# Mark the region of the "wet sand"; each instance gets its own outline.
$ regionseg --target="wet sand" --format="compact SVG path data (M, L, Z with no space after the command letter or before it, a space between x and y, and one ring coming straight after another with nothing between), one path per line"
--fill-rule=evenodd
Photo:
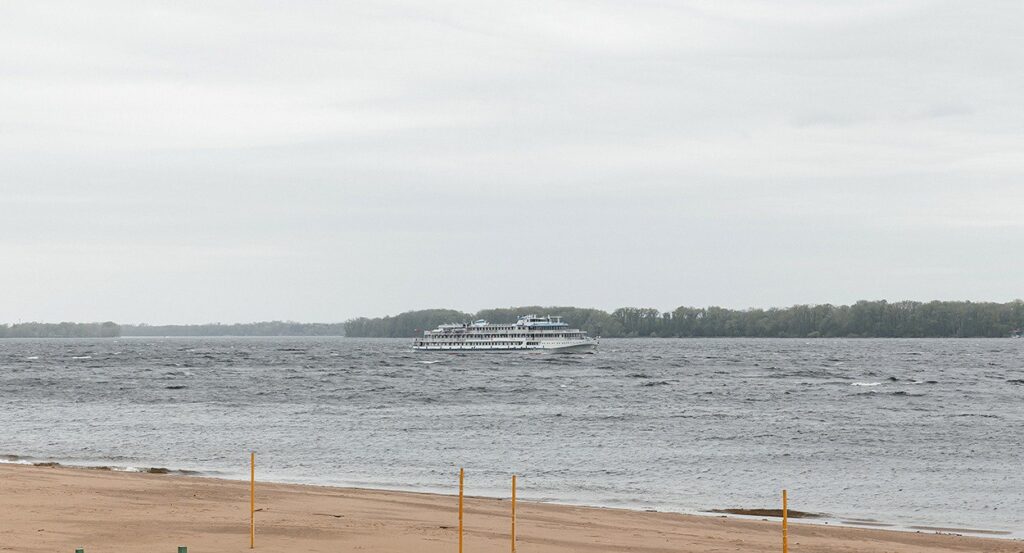
M84 546L86 553L124 553L174 551L177 545L187 545L190 553L249 551L249 483L166 474L128 473L50 466L0 465L0 551L60 553ZM281 484L257 484L256 550L302 553L352 551L408 553L457 552L457 496ZM520 501L517 506L517 552L634 552L647 553L776 552L781 549L780 524L774 521L565 506ZM960 536L930 531L920 533L793 523L790 527L790 551L823 553L1024 552L1024 543L1018 541ZM464 552L509 552L509 500L466 498Z

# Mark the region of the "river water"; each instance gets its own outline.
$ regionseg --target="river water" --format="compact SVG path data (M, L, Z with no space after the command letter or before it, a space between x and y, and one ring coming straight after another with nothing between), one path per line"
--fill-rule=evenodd
M789 489L790 508L826 514L829 521L872 521L904 528L926 526L997 530L1024 537L1024 339L918 339L605 339L595 355L413 353L408 340L325 338L125 338L96 340L0 340L0 457L8 462L55 461L72 464L185 469L230 478L247 476L248 451L257 451L261 479L269 480L454 493L459 466L466 468L467 494L507 496L509 475L517 473L521 498L604 506L691 512L722 508L778 508L780 489Z

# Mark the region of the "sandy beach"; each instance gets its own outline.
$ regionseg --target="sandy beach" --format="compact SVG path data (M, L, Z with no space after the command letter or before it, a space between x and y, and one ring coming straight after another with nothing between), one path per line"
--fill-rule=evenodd
M248 484L244 482L164 474L128 473L91 469L0 464L0 551L55 553L84 547L87 553L113 553L174 551L177 545L188 545L190 553L248 551ZM352 551L393 552L457 552L457 496L296 485L260 483L257 489L257 550L297 553ZM554 505L519 501L517 511L518 552L629 551L648 553L671 552L772 552L780 550L779 522ZM900 553L954 551L1024 553L1024 542L931 533L921 533L798 524L790 524L790 552ZM509 500L469 497L465 505L465 552L509 552Z

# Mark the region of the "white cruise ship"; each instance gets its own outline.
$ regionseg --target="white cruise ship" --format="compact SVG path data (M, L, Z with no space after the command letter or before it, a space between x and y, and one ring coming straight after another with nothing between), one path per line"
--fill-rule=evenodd
M516 324L490 324L484 320L478 320L470 324L449 324L441 325L433 330L424 331L423 336L414 340L413 349L419 351L511 351L534 350L556 353L595 353L598 343L597 339L588 337L585 331L568 328L568 324L562 322L561 317L528 315L520 318Z

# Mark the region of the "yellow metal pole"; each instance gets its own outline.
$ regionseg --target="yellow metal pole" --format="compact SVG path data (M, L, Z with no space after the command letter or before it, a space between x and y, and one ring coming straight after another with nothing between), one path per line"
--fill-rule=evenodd
M515 553L516 549L516 475L512 475L512 484L511 507L511 552Z
M251 451L250 466L250 549L254 549L255 525L254 515L255 511L255 453Z
M459 493L458 516L458 552L463 553L463 517L464 469L460 468L459 481Z
M782 553L788 553L788 501L787 492L784 488L782 492Z

